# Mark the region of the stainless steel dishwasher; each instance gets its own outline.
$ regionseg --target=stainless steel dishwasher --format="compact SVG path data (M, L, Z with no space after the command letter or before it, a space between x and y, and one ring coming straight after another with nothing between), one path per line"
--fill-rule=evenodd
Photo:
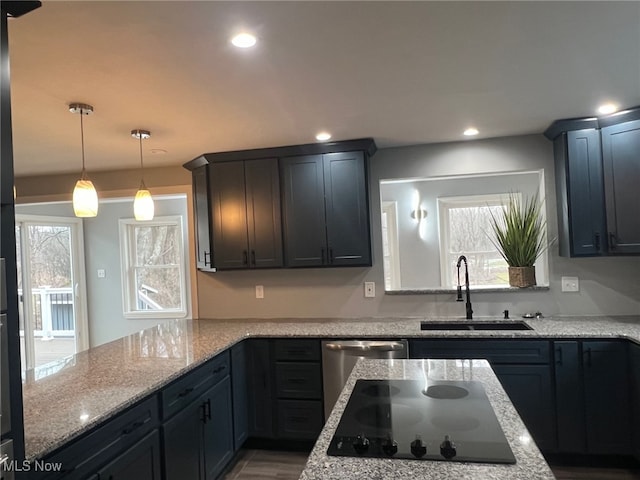
M322 359L325 419L328 418L346 381L358 359L362 358L385 359L397 359L408 358L408 349L407 340L328 340L322 341Z

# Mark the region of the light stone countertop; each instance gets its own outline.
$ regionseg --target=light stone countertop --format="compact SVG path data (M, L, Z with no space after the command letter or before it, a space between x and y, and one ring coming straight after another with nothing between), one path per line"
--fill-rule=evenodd
M526 331L420 331L420 318L301 319L175 320L79 353L56 366L28 371L23 386L23 394L26 456L29 461L42 457L151 394L245 338L256 337L412 338L627 338L640 344L640 316L622 316L618 317L564 317L526 320L534 330ZM427 320L454 320L431 318Z
M487 360L373 360L366 359L358 362L349 378L310 455L300 480L309 480L416 480L429 479L448 480L478 479L487 480L547 480L555 477L531 437L490 366ZM438 461L345 457L328 456L326 452L357 379L402 379L425 380L474 380L482 383L498 420L516 458L516 465Z

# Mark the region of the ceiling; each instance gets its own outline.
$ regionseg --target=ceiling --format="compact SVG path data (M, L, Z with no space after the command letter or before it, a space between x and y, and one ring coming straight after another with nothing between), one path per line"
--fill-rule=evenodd
M138 143L128 133L135 128L149 129L153 137L144 141L145 167L179 165L203 153L314 142L317 131L330 130L334 140L373 137L379 147L462 140L462 131L471 124L480 130L479 138L540 133L555 119L593 115L598 104L610 100L624 107L640 105L640 2L359 2L67 1L43 1L42 7L22 17L9 20L15 173L19 176L80 171L80 117L68 112L67 104L78 101L94 105L95 113L84 120L87 171L135 168L139 162ZM243 28L257 34L258 46L245 51L231 46L229 37Z

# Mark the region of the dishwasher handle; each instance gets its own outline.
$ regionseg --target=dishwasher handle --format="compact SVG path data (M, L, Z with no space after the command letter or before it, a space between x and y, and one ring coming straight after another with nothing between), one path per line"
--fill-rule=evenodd
M407 347L403 343L397 342L370 342L372 343L354 344L332 343L327 343L324 345L326 349L334 351L350 351L354 352L381 351L396 351L403 350Z

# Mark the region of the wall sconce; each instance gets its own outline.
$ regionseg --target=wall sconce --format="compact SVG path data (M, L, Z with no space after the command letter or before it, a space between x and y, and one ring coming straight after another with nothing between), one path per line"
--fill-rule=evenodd
M131 131L131 135L135 138L139 139L140 155L141 183L134 200L134 216L137 221L145 221L152 220L154 216L154 202L149 190L145 186L143 175L144 168L143 163L142 140L150 137L150 132L145 130L136 129Z
M98 198L96 190L93 184L87 177L85 166L84 144L83 121L83 116L93 113L93 107L90 105L77 103L73 103L68 106L70 112L80 114L81 137L82 163L82 168L81 177L76 184L73 193L73 205L75 216L80 217L95 217L98 212Z
M424 209L419 208L414 210L411 213L411 218L421 221L427 217L427 211Z

